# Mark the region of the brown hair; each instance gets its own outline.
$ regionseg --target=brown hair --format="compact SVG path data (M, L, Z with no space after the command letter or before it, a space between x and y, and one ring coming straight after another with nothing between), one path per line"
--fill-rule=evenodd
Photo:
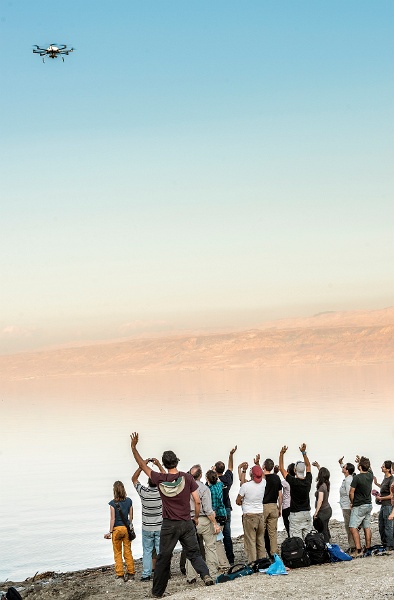
M206 478L209 483L209 484L213 485L217 483L218 479L218 476L216 472L212 470L208 470L206 474Z
M363 456L362 455L359 461L359 465L365 473L366 472L370 469L370 460L367 458Z
M115 481L113 485L113 489L114 499L116 501L122 501L126 499L126 491L124 485L121 481Z

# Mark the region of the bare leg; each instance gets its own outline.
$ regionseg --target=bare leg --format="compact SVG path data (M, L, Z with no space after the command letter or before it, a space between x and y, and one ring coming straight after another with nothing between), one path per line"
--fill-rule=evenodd
M351 528L349 529L353 537L354 543L355 546L357 550L361 550L361 545L359 532L357 528Z
M364 532L366 548L370 548L371 546L371 530L370 528L366 528L365 530L364 528Z

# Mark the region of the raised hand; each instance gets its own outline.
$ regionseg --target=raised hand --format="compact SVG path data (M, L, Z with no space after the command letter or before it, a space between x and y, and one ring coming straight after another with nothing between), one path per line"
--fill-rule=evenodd
M304 443L302 443L300 447L299 448L299 449L302 453L306 452L306 444Z
M131 441L131 449L136 448L137 445L139 440L139 436L137 432L135 432L130 435Z
M230 450L230 455L232 455L236 452L237 448L237 445L235 445L235 447Z
M287 446L283 446L280 451L280 454L284 455L287 452L288 448Z

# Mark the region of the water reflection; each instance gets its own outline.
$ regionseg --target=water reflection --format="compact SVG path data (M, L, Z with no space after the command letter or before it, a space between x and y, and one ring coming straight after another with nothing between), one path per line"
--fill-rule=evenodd
M186 469L198 461L207 469L218 459L226 461L229 449L235 444L239 445L234 463L252 459L256 451L277 461L279 449L283 444L289 445L288 462L299 458L298 445L304 441L308 443L309 457L332 471L331 502L335 516L341 516L337 499L341 476L337 461L340 455L351 461L358 452L370 457L377 471L383 459L393 458L392 394L394 387L394 373L391 365L373 365L365 367L303 367L256 370L162 373L146 373L123 376L29 380L3 383L1 400L2 442L0 453L1 476L3 482L0 509L2 546L8 548L0 566L0 579L30 576L38 570L65 570L112 563L111 545L101 537L108 527L108 507L114 479L122 479L136 506L136 526L138 532L140 516L139 501L129 479L135 468L129 448L129 432L136 430L141 433L140 451L143 456L160 456L164 449L173 448L181 459L181 468ZM233 529L236 534L241 531L240 511L236 507L233 516ZM20 557L18 539L23 532L25 555ZM23 527L15 523L14 514L23 515ZM136 556L141 554L140 537L134 545ZM236 483L231 493L235 497L238 489Z

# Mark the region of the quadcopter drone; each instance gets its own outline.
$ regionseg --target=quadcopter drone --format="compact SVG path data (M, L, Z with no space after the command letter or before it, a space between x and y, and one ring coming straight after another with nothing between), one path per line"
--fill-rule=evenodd
M64 55L69 55L69 53L74 51L74 48L67 49L67 45L60 45L58 46L54 44L50 44L49 48L43 48L37 45L34 45L36 49L33 49L33 53L37 53L43 58L43 62L45 62L45 58L46 56L53 59L58 58L56 57L61 56L63 63L64 61Z

